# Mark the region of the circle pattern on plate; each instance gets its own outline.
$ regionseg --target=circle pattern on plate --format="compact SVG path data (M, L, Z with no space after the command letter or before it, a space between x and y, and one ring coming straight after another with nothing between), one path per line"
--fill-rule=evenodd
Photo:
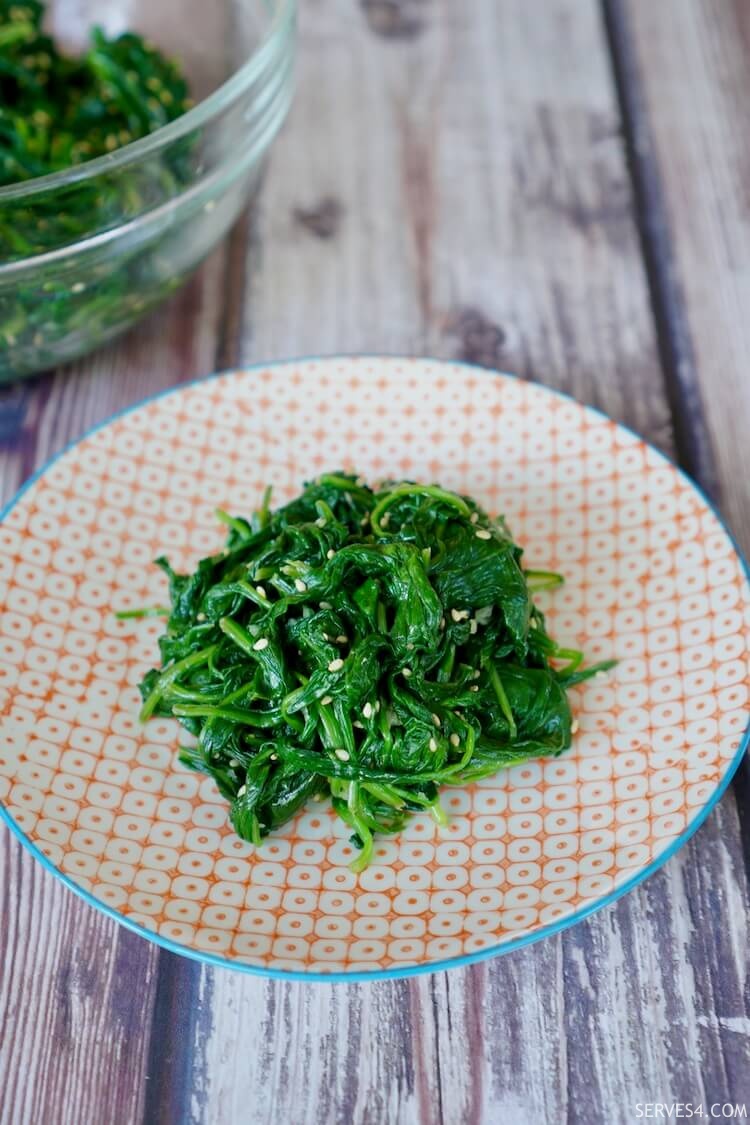
M0 528L0 723L0 800L30 842L79 888L132 923L184 947L262 969L335 973L391 971L478 954L528 936L606 898L663 854L705 808L737 755L748 716L748 584L728 535L697 491L659 453L599 414L535 385L454 364L388 359L300 361L218 377L153 400L110 422L55 460L12 506ZM178 764L179 727L171 720L138 721L140 677L158 658L159 620L117 621L114 610L164 602L166 582L150 562L163 552L181 569L222 545L215 507L246 514L272 482L276 504L292 498L305 479L336 466L353 469L372 480L397 476L434 480L505 513L530 565L562 571L567 583L543 602L555 638L584 648L588 661L617 657L617 670L572 692L579 729L572 750L560 758L529 762L467 788L445 791L448 829L416 816L398 838L379 841L375 863L359 877L347 869L354 852L345 827L324 805L311 805L258 851L235 836L214 782Z

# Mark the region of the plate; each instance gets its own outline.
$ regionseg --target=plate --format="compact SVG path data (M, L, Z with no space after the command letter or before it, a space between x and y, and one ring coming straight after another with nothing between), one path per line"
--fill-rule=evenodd
M272 975L354 978L403 975L478 960L558 931L618 897L663 863L703 821L726 787L748 741L748 576L729 535L697 488L661 454L604 416L538 385L463 365L433 361L362 357L303 360L234 372L176 389L122 413L62 453L33 479L4 512L0 529L1 796L5 820L40 861L89 902L167 948L208 961ZM292 499L306 479L340 466L371 479L410 477L471 494L492 512L504 512L530 566L562 571L567 583L543 601L554 637L584 649L590 661L616 657L616 670L573 691L578 729L572 749L560 758L527 762L474 785L445 792L448 828L416 816L399 837L380 840L374 865L357 877L347 830L323 804L312 804L257 850L234 835L214 783L177 763L178 727L172 719L138 723L138 680L157 660L161 620L119 621L113 611L164 602L164 579L150 562L164 552L182 569L224 544L214 508L247 514L272 482L276 504Z

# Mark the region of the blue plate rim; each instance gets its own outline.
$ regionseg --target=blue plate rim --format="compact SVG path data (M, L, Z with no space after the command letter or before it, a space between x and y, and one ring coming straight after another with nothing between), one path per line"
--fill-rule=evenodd
M77 884L46 857L24 832L1 802L0 818L20 842L43 867L86 903L138 935L170 952L211 966L275 980L335 983L353 983L406 978L463 967L501 956L567 930L591 915L613 904L660 869L697 831L722 799L750 744L750 712L747 726L736 752L711 797L681 834L660 854L614 890L555 922L513 940L446 960L370 971L330 972L278 969L241 962L180 944L130 919ZM0 510L0 525L29 489L72 449L113 423L147 405L190 388L249 372L287 367L305 363L368 362L420 363L466 370L468 374L503 378L522 383L529 383L552 396L570 403L614 424L650 449L695 491L717 520L741 565L746 580L750 586L750 566L712 499L675 461L630 427L613 419L599 408L581 403L569 393L513 374L461 360L435 358L423 355L384 353L340 353L296 357L244 364L167 387L117 411L68 443L34 472Z

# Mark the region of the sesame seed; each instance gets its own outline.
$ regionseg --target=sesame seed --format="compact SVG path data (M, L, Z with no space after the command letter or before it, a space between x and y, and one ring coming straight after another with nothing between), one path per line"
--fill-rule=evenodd
M276 761L278 760L278 756L276 753L272 753L269 760L272 761Z
M332 696L326 694L320 701L321 705L330 705L333 701Z
M360 525L363 527L366 526L369 521L370 517L368 513L364 515L360 521Z
M480 678L481 674L481 670L479 669L475 669L472 674L472 678L476 680Z
M437 742L434 738L430 738L429 743L429 750L434 753L437 749Z
M450 736L450 742L452 746L457 747L460 745L460 739L457 733L452 733Z
M326 557L330 560L334 558L336 552L332 549L328 549Z
M214 200L209 200L204 206L204 212L209 213L215 209L216 203Z
M327 522L325 517L320 516L315 522L316 526L320 528L324 528Z
M431 717L432 717L433 724L437 727L441 727L441 720L439 716L434 712Z
M261 585L256 585L256 593L261 597L265 599L266 597L266 592L265 588Z
M474 636L477 632L478 626L476 619L471 619L469 624L470 634Z
M380 520L380 524L382 527L386 527L390 521L390 512L386 511Z
M328 663L328 670L333 673L340 671L344 667L344 662L341 658L337 658Z
M269 640L265 637L261 637L254 643L253 648L256 651L262 651L269 646Z
M571 726L571 734L574 735L578 732L579 728L579 720L574 720Z
M473 693L477 693L479 691L479 687L476 685L474 685L469 687L469 691Z
M232 758L233 759L230 759L228 764L230 768L235 768L240 764L236 759Z
M372 716L373 712L373 707L371 702L367 701L364 706L362 711L364 718L368 719Z
M490 540L492 537L491 532L485 529L480 529L475 532L475 537L482 540Z
M465 620L469 618L469 611L457 610L455 608L451 610L451 616L454 621L458 623Z
M325 632L322 635L324 640L329 643L331 639L329 634Z
M407 651L413 651L415 646L412 642L408 642L406 646Z
M375 714L379 713L381 709L381 705L380 700L377 700L375 706Z
M478 512L474 512L471 514L470 521L472 524L476 524L478 521L479 517Z
M84 291L86 287L84 283L79 281L75 283L71 286L71 292L76 294L80 293Z
M345 762L349 761L350 755L345 749L341 748L334 751L335 755L340 761Z
M405 678L409 678L412 674L412 670L407 666L405 666L402 670L402 674Z
M601 670L595 673L595 678L600 679L609 679L609 674L605 671Z
M305 582L299 578L296 578L294 583L296 591L300 593L305 593L307 590L307 586Z
M348 636L345 634L340 634L335 638L335 642L339 644L344 644L348 643Z
M199 622L204 622L206 619L206 614L202 612L199 612L196 616L196 620Z
M320 604L320 609L328 611L332 609L332 604L326 601L322 601L318 604Z
M238 790L237 792L237 796L239 797L243 796L246 792L246 785L243 784Z
M360 730L364 730L364 725L359 720L355 720L351 723L353 727Z
M441 617L439 629L444 630L446 626L446 621L445 617Z

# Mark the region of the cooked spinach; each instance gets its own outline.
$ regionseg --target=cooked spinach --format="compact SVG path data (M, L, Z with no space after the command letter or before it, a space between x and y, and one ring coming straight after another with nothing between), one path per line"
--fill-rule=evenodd
M198 743L180 751L183 763L211 775L231 805L230 818L239 836L256 843L295 814L313 794L328 796L359 851L352 868L362 870L372 858L374 834L399 832L411 812L427 810L443 824L439 788L474 781L525 759L562 753L571 743L572 719L565 687L611 665L582 668L582 654L558 646L546 632L544 616L532 601L532 588L555 586L559 575L523 570L522 553L502 519L491 519L474 501L439 488L404 482L372 490L352 475L340 472L323 474L290 503L272 513L268 496L250 520L218 512L229 533L225 550L201 561L191 575L176 574L164 557L156 561L168 576L171 607L160 644L162 667L148 672L141 686L144 721L153 715L176 716Z
M36 0L0 0L0 188L22 183L83 164L137 140L182 115L190 106L188 86L179 66L138 35L128 32L110 39L100 28L92 28L90 48L77 59L64 54L42 28L44 6ZM62 271L17 282L0 294L0 373L7 374L55 360L55 346L84 333L92 341L126 319L131 305L133 315L175 285L160 278L153 295L138 270L138 258L121 253L115 261L88 265L85 278ZM188 138L167 152L122 169L102 170L95 179L76 179L61 188L5 198L0 205L0 263L10 263L81 242L87 236L116 227L175 195L189 177L191 143Z
M66 56L42 29L44 6L36 0L0 0L0 187L59 171L108 153L150 133L186 111L189 89L178 66L138 35L129 32L109 39L100 28L92 28L90 48L78 59ZM4 252L24 256L45 249L44 230L12 231L3 225ZM91 216L81 215L78 220L90 225Z

